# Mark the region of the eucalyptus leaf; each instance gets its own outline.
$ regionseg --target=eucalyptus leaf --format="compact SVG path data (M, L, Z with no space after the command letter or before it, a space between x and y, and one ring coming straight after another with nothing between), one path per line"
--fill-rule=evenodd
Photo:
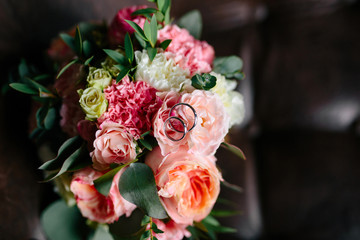
M65 240L63 239L71 240L84 239L84 234L86 227L85 223L82 216L80 212L76 206L68 207L63 200L58 200L50 205L42 212L40 220L41 222L42 228L49 239L54 240Z
M33 87L28 86L27 84L19 83L12 83L8 85L10 86L10 87L20 92L27 94L32 94L30 95L37 94L38 92L38 90L33 88Z
M126 57L122 54L114 50L110 49L103 49L104 52L111 58L118 63L123 64L127 63Z
M127 166L131 163L136 161L138 160L135 160L131 162L130 163L121 165L111 170L95 180L94 183L94 185L98 192L105 196L107 196L110 190L114 176L123 168Z
M76 136L74 137L69 139L65 141L59 149L56 158L53 159L46 162L39 167L39 169L44 170L52 171L53 170L59 169L65 160L67 158L77 149L80 147L83 142L83 141L80 136Z
M165 51L171 42L173 40L169 39L166 39L168 40L164 40L164 41L160 43L160 47Z
M61 39L74 51L75 51L75 42L73 37L65 33L61 33L60 36Z
M177 21L177 24L179 27L187 29L191 35L197 39L200 39L202 30L202 19L201 14L199 10L193 10L189 12L188 12Z
M135 31L135 32L139 34L139 36L145 40L146 42L147 40L147 39L144 32L140 26L134 22L133 22L129 20L125 20Z
M134 51L132 42L129 34L127 33L126 32L125 39L125 43L124 41L125 48L125 52L130 64L133 62L134 58Z
M93 237L92 236L91 240L114 240L113 236L105 229L103 228L105 227L99 226L96 229L96 230Z
M119 190L123 198L139 207L141 209L145 211L146 215L159 219L167 218L166 212L160 201L157 191L155 180L153 173L150 167L143 163L132 163L124 172L121 177L119 183Z
M238 57L234 55L230 56L224 57L219 57L215 58L213 64L214 66L213 71L224 75L231 74L235 74L233 73L238 72L242 69L243 65L243 60Z
M76 30L76 31L74 39L75 50L77 54L79 57L82 56L83 50L83 45L82 38L79 27L77 25Z
M246 159L245 155L241 149L229 143L223 142L222 141L221 146L225 148L239 157L243 160L247 160Z
M193 76L191 80L192 82L192 86L197 89L208 90L209 90L215 86L216 84L216 77L206 73L202 75L197 74Z
M80 61L79 59L75 59L73 60L66 65L66 66L61 69L56 78L58 79L69 67L76 63L80 62Z
M50 108L48 111L46 116L44 120L44 125L45 129L49 130L53 128L56 122L55 119L56 121L57 112L55 108Z
M150 61L154 61L153 60L155 57L157 53L157 49L155 48L149 47L148 46L147 51Z

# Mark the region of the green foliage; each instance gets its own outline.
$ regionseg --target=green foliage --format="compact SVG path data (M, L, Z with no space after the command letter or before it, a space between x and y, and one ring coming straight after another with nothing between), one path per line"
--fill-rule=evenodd
M124 199L136 205L145 212L145 214L151 217L162 219L167 217L166 211L164 209L159 199L156 186L155 181L154 175L150 167L143 163L132 163L124 172L121 177L119 183L119 190Z
M140 139L139 138L138 143L141 147L142 146L147 149L147 150L152 151L154 147L158 145L158 143L154 137L152 135L146 134L147 135L142 135Z
M146 239L154 240L158 239L154 236L154 233L159 234L164 233L163 231L159 229L155 223L153 222L152 218L146 215L145 215L143 219L142 218L141 226L145 227L145 231L143 233L140 238L141 240ZM149 224L149 229L146 229L146 225L147 227Z
M232 55L233 56L215 58L214 62L213 63L214 66L213 71L219 73L223 75L227 78L230 79L234 79L241 80L245 77L241 70L243 66L243 62L239 57Z
M235 216L243 213L241 211L227 210L212 210L210 214L211 216L216 217L226 217Z
M223 147L231 152L243 160L247 160L246 159L245 155L241 149L229 143L223 142L221 144L222 148Z
M134 72L135 66L136 68L136 64L134 61L134 52L132 43L129 35L127 34L126 33L125 40L125 56L121 53L114 50L108 49L103 49L104 52L118 64L114 65L114 67L115 67L120 70L120 71L116 78L116 82L120 81L127 75L131 72Z
M179 27L187 29L191 35L197 39L199 39L201 38L202 26L202 19L200 11L196 10L191 10L193 11L188 12L177 21L177 24Z
M164 41L160 43L160 47L165 51L170 44L172 40L170 39L166 39L168 40L164 40Z
M76 207L68 207L63 200L58 200L49 206L42 212L40 221L43 229L49 240L61 240L65 239L70 240L74 240L83 239L86 226L84 222L80 212Z
M215 86L216 84L216 77L211 75L207 73L200 75L198 74L194 75L191 80L192 82L192 86L197 89L205 90L209 90Z
M94 181L94 185L95 187L102 195L107 196L110 190L114 176L123 168L129 165L129 164L137 161L137 159L134 160L126 164L121 165L111 170L105 174L98 178Z

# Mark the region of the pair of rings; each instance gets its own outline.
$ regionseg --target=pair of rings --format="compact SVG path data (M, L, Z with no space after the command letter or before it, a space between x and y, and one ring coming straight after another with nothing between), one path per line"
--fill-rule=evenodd
M167 137L171 140L174 141L179 141L185 138L186 134L189 132L196 126L197 122L197 114L195 110L190 104L184 103L177 103L170 109L168 118L165 120L164 125L164 132ZM192 126L188 129L187 124L184 122L185 120L181 118L176 116L172 116L175 109L176 108L180 106L185 106L189 108L190 108L193 113L194 117L194 121ZM179 138L174 138L169 135L168 134L167 126L169 125L171 129L172 130L178 133L182 133L181 137ZM177 128L173 125L173 121L178 121L182 126L183 130L175 129Z

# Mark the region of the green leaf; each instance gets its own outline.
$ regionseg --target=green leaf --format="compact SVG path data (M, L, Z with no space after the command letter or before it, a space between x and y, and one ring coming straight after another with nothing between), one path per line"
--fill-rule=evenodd
M48 112L48 107L49 106L45 105L43 106L37 110L36 114L37 126L37 127L42 128L43 128L43 123L46 116Z
M160 47L165 51L171 42L173 40L169 39L166 39L168 40L164 40L164 41L160 43Z
M221 146L225 148L239 157L243 160L247 160L246 159L245 155L241 149L231 144L224 142L223 143L222 141Z
M241 211L225 210L212 210L210 214L211 216L216 217L226 217L235 216L243 213Z
M24 78L30 74L30 71L25 59L21 59L20 63L18 67L18 71L20 76L20 78Z
M153 15L150 23L150 28L151 34L149 40L152 45L152 47L155 47L157 40L157 22L156 17L157 16Z
M243 192L243 188L240 187L240 186L233 184L230 183L224 180L221 182L222 185L234 191L241 193Z
M211 75L207 73L204 74L200 76L199 74L194 75L191 80L192 82L192 86L197 89L208 90L209 90L215 86L216 84L216 77Z
M108 49L103 49L104 52L111 58L118 63L123 64L127 63L127 61L124 55L114 50Z
M84 231L86 227L80 212L75 206L71 207L68 207L63 200L58 200L50 205L42 212L40 221L43 229L48 238L52 240L62 240L66 239L71 240L80 239L84 239Z
M37 94L38 92L38 90L31 87L26 84L20 83L12 83L8 85L10 86L10 87L20 92L27 94Z
M151 225L151 230L156 233L161 234L159 233L163 233L165 232L159 229L158 228L157 226L153 221Z
M150 217L146 215L145 215L142 220L141 222L141 226L145 226L150 223Z
M28 79L32 85L33 85L35 89L39 89L40 90L39 92L51 93L47 88L35 81L29 78Z
M139 34L135 32L135 34L134 32L135 37L139 43L141 47L145 49L147 44L146 43L146 42Z
M96 229L96 230L93 237L92 236L91 240L114 240L113 236L103 227L102 226L98 226Z
M94 57L95 56L91 56L91 57L87 59L84 63L85 66L89 65L90 63Z
M161 7L159 6L160 11L165 15L165 14L168 10L170 7L171 1L169 0L165 0L162 6Z
M118 75L116 79L116 83L120 82L129 72L131 70L127 67L122 67L119 74ZM119 68L116 66L118 66L120 65L115 65L115 67Z
M154 8L146 8L144 9L140 9L132 13L131 15L147 15L152 14L157 12L158 10Z
M74 51L75 51L75 42L73 37L65 33L61 33L60 36L61 39Z
M165 15L165 25L169 25L171 20L170 17L170 7L169 7L166 12Z
M107 196L110 190L114 176L123 168L127 166L131 163L137 161L137 159L127 164L121 165L111 170L95 180L94 183L94 185L98 192L105 196Z
M145 19L144 28L144 33L147 39L150 43L152 47L154 47L154 43L152 42L151 41L151 32L150 23L146 20Z
M125 52L130 64L133 62L134 58L134 51L132 42L129 34L127 33L126 32L125 39L125 44L124 42L125 48Z
M135 31L135 32L139 34L139 36L145 40L146 42L148 39L146 37L144 32L139 25L134 22L133 22L129 20L125 20Z
M202 30L202 19L200 11L196 10L191 10L193 11L188 12L177 21L177 24L179 27L187 29L191 35L197 39L200 39Z
M61 168L58 173L54 176L52 176L49 178L45 179L45 181L49 181L54 179L59 176L68 171L74 171L84 167L88 165L92 164L90 157L89 158L89 153L85 144L83 144L83 145L68 157L64 162Z
M33 80L36 81L41 81L45 79L47 79L51 77L49 74L43 74L33 77Z
M83 53L85 57L90 57L92 50L92 45L90 41L88 40L84 40L82 44L83 48ZM87 65L86 63L85 65Z
M29 137L30 139L34 139L41 135L42 133L43 135L44 129L37 127L39 128L35 128L30 134Z
M59 149L58 152L57 157L53 159L46 162L39 167L39 169L43 170L47 170L51 171L60 168L65 159L69 157L71 153L72 153L77 149L80 147L83 142L83 141L80 136L76 136L74 137L69 139L65 141Z
M82 56L83 50L83 44L81 35L79 27L77 25L76 30L75 36L74 40L75 50L77 54L79 57Z
M48 111L46 116L44 120L44 125L45 129L49 130L53 128L56 122L55 119L56 121L57 112L55 108L50 108Z
M150 236L150 230L148 230L144 232L141 236L140 240L148 240Z
M234 55L226 57L218 57L214 60L213 64L214 66L213 71L224 75L231 74L233 74L241 70L243 66L243 60L238 57Z
M142 146L143 146L150 151L152 151L153 148L158 145L158 143L156 139L151 135L147 135L143 137L138 140Z
M150 167L143 163L132 163L124 172L121 177L119 183L119 190L124 199L132 203L133 203L141 209L145 211L146 215L159 219L167 218L166 212L161 203L158 195L154 176L152 171Z
M150 61L154 61L153 60L155 57L157 53L157 49L155 48L149 47L148 46L147 51Z
M79 62L81 60L77 59L75 59L73 60L66 65L66 66L61 69L56 78L58 79L70 66L74 64Z

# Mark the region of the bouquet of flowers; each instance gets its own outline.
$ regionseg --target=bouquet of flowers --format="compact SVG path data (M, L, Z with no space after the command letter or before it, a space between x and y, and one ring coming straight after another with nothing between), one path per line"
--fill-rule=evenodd
M156 7L134 6L122 9L117 13L110 25L94 23L82 23L52 42L47 54L54 71L49 74L39 74L24 62L20 63L20 80L9 84L12 88L32 96L38 103L34 105L31 137L40 145L50 142L50 148L58 150L53 159L45 162L40 168L45 171L45 181L54 180L58 191L65 201L58 201L48 207L42 215L42 222L45 232L50 239L86 238L93 239L197 239L205 235L216 238L216 232L232 232L233 229L221 226L211 213L218 196L223 178L216 164L215 154L220 145L244 158L240 149L223 141L231 126L241 122L245 113L242 95L235 90L238 80L243 78L241 59L235 56L215 58L214 48L206 42L198 40L201 30L201 17L198 11L192 11L175 22L170 18L170 0L151 0ZM85 217L87 225L80 227L78 220L83 223Z

